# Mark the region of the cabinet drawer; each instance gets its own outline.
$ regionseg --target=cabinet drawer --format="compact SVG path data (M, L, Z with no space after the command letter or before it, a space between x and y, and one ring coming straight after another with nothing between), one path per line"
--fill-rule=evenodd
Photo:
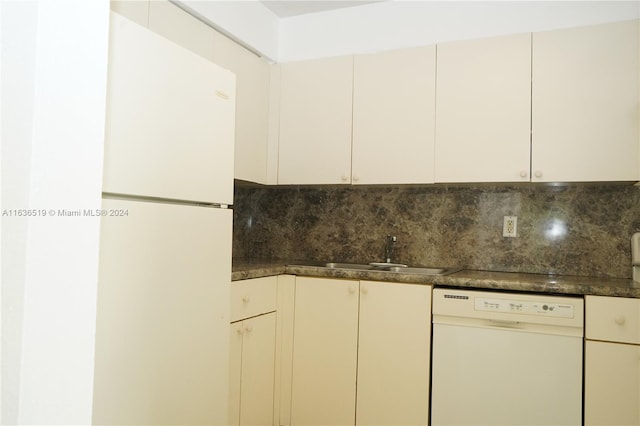
M588 339L601 340L626 343L640 344L640 299L623 298L596 296L586 296L586 315L585 334Z
M231 282L231 322L240 320L276 310L277 282L277 276L267 277Z

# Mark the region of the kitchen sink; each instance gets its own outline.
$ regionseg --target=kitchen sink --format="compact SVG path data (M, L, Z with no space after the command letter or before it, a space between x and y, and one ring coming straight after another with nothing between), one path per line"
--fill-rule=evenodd
M358 270L369 271L376 271L409 274L432 275L447 275L458 271L461 269L453 268L421 267L414 267L398 264L372 263L366 264L341 263L337 262L324 263L324 267L334 269Z
M342 269L369 270L374 269L373 267L368 264L357 264L345 263L329 262L331 263L326 263L324 266L328 268L337 269Z
M440 275L444 275L458 271L454 269L440 268L418 267L393 267L388 270L391 272L396 272L410 274Z

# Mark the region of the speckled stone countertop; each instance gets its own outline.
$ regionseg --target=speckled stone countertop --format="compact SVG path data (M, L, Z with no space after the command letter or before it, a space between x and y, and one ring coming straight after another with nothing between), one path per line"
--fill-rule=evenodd
M286 263L282 261L247 260L236 261L235 258L232 267L232 281L234 281L264 277L288 273L286 270Z
M640 283L627 279L535 274L465 270L442 276L368 270L353 270L313 266L313 262L308 263L277 261L243 261L233 261L232 281L284 274L362 280L386 281L466 288L489 289L568 295L593 295L640 298Z

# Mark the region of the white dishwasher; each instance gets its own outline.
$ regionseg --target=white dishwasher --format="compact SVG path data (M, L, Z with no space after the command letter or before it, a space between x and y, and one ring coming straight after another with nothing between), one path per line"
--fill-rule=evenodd
M433 292L433 331L431 425L480 425L484 426L549 425L559 426L582 425L583 332L584 298L437 288Z

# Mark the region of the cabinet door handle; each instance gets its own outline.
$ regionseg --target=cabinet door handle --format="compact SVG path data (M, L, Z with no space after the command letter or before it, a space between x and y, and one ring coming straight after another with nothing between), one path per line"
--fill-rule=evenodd
M356 182L360 181L359 180L359 176L355 175L353 177L353 181Z
M541 178L542 176L542 172L540 171L536 171L535 173L535 177L537 178Z
M349 294L355 294L356 290L354 286L349 286L348 290Z
M252 331L252 327L253 326L249 325L245 327L245 331L248 333Z
M250 301L250 297L248 296L243 296L242 301L245 304L249 302Z
M236 331L238 335L243 335L244 331L243 331L242 327L241 327L236 330Z
M364 295L366 295L368 292L368 288L366 287L362 287L361 289L361 293Z
M614 322L618 325L622 325L625 324L626 320L626 319L623 315L619 315L614 318Z
M348 177L347 175L343 175L342 174L341 179L343 182L347 182L348 181Z
M521 178L525 178L529 175L528 174L527 172L523 170L523 171L520 172L520 176Z

